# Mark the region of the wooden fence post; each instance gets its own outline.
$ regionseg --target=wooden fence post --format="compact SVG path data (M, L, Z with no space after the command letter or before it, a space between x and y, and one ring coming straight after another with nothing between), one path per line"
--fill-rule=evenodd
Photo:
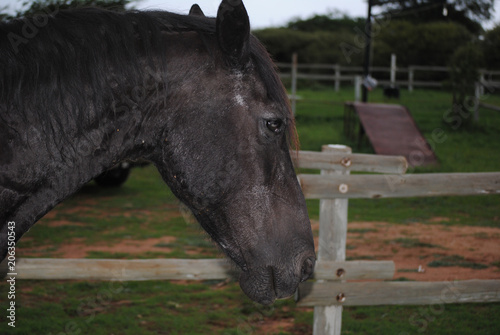
M335 92L339 92L340 88L341 72L340 66L341 65L337 64L335 66L334 64L335 76Z
M409 92L413 92L414 73L414 69L411 65L408 69L408 74L409 72L408 79L408 88Z
M320 218L318 256L318 261L345 261L346 247L348 199L330 199L328 200L320 200ZM331 334L340 335L341 331L342 317L342 306L318 306L314 308L314 316L313 335L322 335ZM348 154L352 153L351 148L343 145L326 145L321 148L323 152L343 153ZM321 175L349 174L349 170L343 171L322 170ZM348 192L347 185L342 185L338 188L344 192Z
M356 102L360 102L361 100L361 93L362 81L362 77L360 76L355 76L354 82L355 90L355 96L354 101Z
M391 87L395 87L396 83L397 66L396 63L396 54L391 54L391 58L390 77L390 83Z
M481 82L476 82L475 85L475 92L474 111L474 121L477 122L479 121L479 112L481 97L481 89L482 85Z

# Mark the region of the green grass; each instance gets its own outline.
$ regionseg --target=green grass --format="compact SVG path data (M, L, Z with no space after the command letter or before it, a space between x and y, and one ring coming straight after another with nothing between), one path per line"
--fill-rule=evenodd
M451 107L451 93L437 90L417 90L412 93L401 91L401 101L386 101L382 95L382 90L378 89L369 95L369 102L397 103L407 106L421 131L433 148L441 165L434 167L420 167L409 169L408 173L453 172L485 172L500 171L500 113L481 108L479 122L470 128L462 127L454 129L446 122L444 116ZM442 197L399 199L350 199L349 204L349 221L385 221L393 223L405 224L409 222L428 222L433 218L439 216L449 218L450 225L499 226L500 195L492 196ZM297 125L302 149L320 151L323 144L346 144L352 147L353 152L374 153L367 140L359 145L343 136L343 121L344 109L343 102L354 98L354 88L342 88L339 93L332 90L305 90L297 92L304 100L297 102ZM315 200L308 200L311 218L317 219L319 214L317 210L319 202ZM491 95L484 102L500 106L500 95Z
M213 281L191 283L187 285L165 281L129 282L56 281L55 281L23 281L18 284L18 295L16 299L16 327L8 330L8 334L64 334L72 332L76 334L230 334L252 333L263 319L280 319L293 317L295 313L293 300L283 300L270 307L261 306L250 301L244 296L237 284L231 283L221 287ZM4 317L0 321L0 329L7 329ZM29 289L29 293L22 292Z
M396 243L400 245L401 247L406 248L420 248L418 247L425 248L441 248L440 246L428 243L422 242L420 240L412 238L398 238L390 242L392 243Z
M18 284L19 293L30 289L29 293L20 293L17 298L17 317L16 328L9 329L5 334L147 334L253 334L262 323L275 320L292 319L293 332L282 331L272 334L312 334L313 309L296 308L292 300L277 301L273 307L263 307L249 301L236 284L231 283L221 288L211 282L200 282L187 285L165 281L133 282L33 281L23 281ZM343 334L486 334L496 334L499 324L500 304L464 304L460 305L345 307L343 315ZM5 319L1 318L0 329L5 329Z
M445 116L451 107L451 93L437 90L417 90L411 93L402 90L400 101L384 99L381 89L377 89L369 95L369 102L390 103L397 103L408 107L418 126L435 151L440 162L440 166L432 168L417 168L414 172L477 172L498 171L500 167L500 159L498 155L492 157L492 153L498 153L498 144L500 140L500 113L486 109L480 107L480 115L479 122L470 127L453 127L446 120ZM299 135L302 149L320 151L322 144L347 144L351 146L354 152L373 152L372 148L366 142L360 147L354 142L348 140L343 134L344 101L353 101L353 88L346 87L335 93L333 89L320 91L310 90L305 90L297 92L304 100L298 100L296 115ZM500 106L500 95L491 95L483 101Z
M57 281L20 281L16 283L17 322L15 329L7 328L5 316L0 318L0 334L250 334L258 332L263 323L286 319L293 326L291 332L281 329L265 334L312 334L312 308L297 308L292 300L278 301L273 307L267 308L252 303L241 291L236 283L198 282L185 283L161 281L131 282ZM139 255L128 252L90 252L88 258L141 258L172 257L187 258L214 257L220 254L192 218L180 214L182 209L153 167L133 169L128 183L118 189L103 189L92 183L58 206L56 210L34 226L18 245L19 258L27 248L39 250L46 257L58 257L57 248L66 243L102 244L110 245L126 240L143 240L171 235L175 240L155 244L154 250ZM408 106L422 132L433 145L441 165L433 168L417 168L409 173L436 172L473 172L500 171L500 113L481 109L479 123L468 129L451 129L443 120L443 114L450 108L451 94L443 91L417 90L411 94L403 91L400 103ZM440 306L415 306L345 307L343 317L343 334L496 334L500 328L500 304L465 304ZM389 199L350 199L349 204L349 221L380 221L403 225L414 222L435 223L432 218L441 217L448 219L439 224L448 225L500 227L500 196ZM343 101L353 99L353 88L343 88L339 93L329 90L302 90L297 93L305 99L297 103L297 124L302 149L319 151L323 144L348 144L357 152L373 152L367 142L360 144L349 142L343 135ZM436 255L434 261L439 266L467 266L467 260ZM394 241L404 247L437 247L410 238ZM318 219L319 201L307 200L308 210L312 219ZM4 280L0 285L0 310L5 311L7 284ZM380 89L369 96L371 102L384 102ZM486 102L500 106L500 97L491 95ZM436 141L436 129L442 129L441 137ZM484 266L500 267L499 261ZM352 231L361 235L373 230Z
M497 315L500 311L500 304L463 304L460 305L405 306L357 307L348 307L344 308L342 324L342 334L382 334L387 335L422 334L452 334L463 335L474 334L493 335L497 333L499 323Z
M455 266L467 268L478 269L484 269L489 267L489 266L481 263L473 262L466 260L463 256L455 255L445 255L447 256L439 255L434 256L437 258L426 265L432 267L448 267Z

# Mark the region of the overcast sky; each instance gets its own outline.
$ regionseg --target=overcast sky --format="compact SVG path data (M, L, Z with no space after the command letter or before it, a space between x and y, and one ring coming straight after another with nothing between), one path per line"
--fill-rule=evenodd
M246 0L244 2L249 14L252 29L283 25L295 17L307 18L317 14L323 14L337 10L348 14L355 17L365 17L367 12L367 4L366 0ZM142 0L134 4L137 9L160 9L180 13L187 13L193 3L198 3L207 16L215 16L221 0ZM495 6L494 20L484 25L485 27L490 28L496 23L500 23L500 0L497 0ZM27 0L0 0L0 8L7 4L13 10Z
M329 11L340 10L347 13L352 16L366 16L367 10L366 0L262 0L246 0L244 3L250 18L251 25L253 29L274 26L279 26L284 24L296 17L306 18L316 14L324 14ZM159 8L166 9L177 12L187 12L194 1L198 3L207 16L216 16L217 11L220 1L216 0L142 0L137 7L142 8Z

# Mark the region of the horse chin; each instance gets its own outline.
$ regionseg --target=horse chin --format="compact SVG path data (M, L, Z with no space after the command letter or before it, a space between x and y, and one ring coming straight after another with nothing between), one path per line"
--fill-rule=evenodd
M274 270L270 267L262 267L257 269L249 270L242 272L239 279L240 286L243 291L250 299L263 305L271 305L277 299L282 299L287 298L293 295L298 287L299 281L294 279L290 280L293 281L287 285L283 285L283 281L275 277ZM282 282L279 286L275 283L278 281Z

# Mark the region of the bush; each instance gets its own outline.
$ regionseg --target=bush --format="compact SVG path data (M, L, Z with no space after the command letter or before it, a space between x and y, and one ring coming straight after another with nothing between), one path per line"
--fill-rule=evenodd
M291 57L294 52L298 53L299 63L323 63L347 65L361 65L363 54L361 48L347 58L341 47L342 44L354 44L355 33L337 33L325 31L306 32L283 28L270 28L268 29L258 30L253 32L266 47L275 60L279 62L291 62Z
M458 46L468 43L472 40L472 35L462 26L456 23L438 22L419 24L414 24L409 21L397 21L391 22L386 26L381 28L379 34L373 37L374 43L374 60L373 64L379 66L388 66L391 53L395 53L398 58L398 66L403 67L415 65L442 66L449 63L449 55L452 55Z
M390 56L393 52L398 56L398 67L406 67L410 65L442 66L449 63L450 57L459 46L473 41L473 35L464 27L459 24L450 22L437 22L418 24L400 20L374 22L372 33L373 49L373 66L389 66ZM254 31L255 35L262 41L277 62L291 62L291 56L294 52L298 53L299 63L326 63L356 66L362 66L366 36L362 29L358 28L359 22L353 19L353 24L356 28L336 31L310 31L298 30L294 25L290 28L273 28Z

